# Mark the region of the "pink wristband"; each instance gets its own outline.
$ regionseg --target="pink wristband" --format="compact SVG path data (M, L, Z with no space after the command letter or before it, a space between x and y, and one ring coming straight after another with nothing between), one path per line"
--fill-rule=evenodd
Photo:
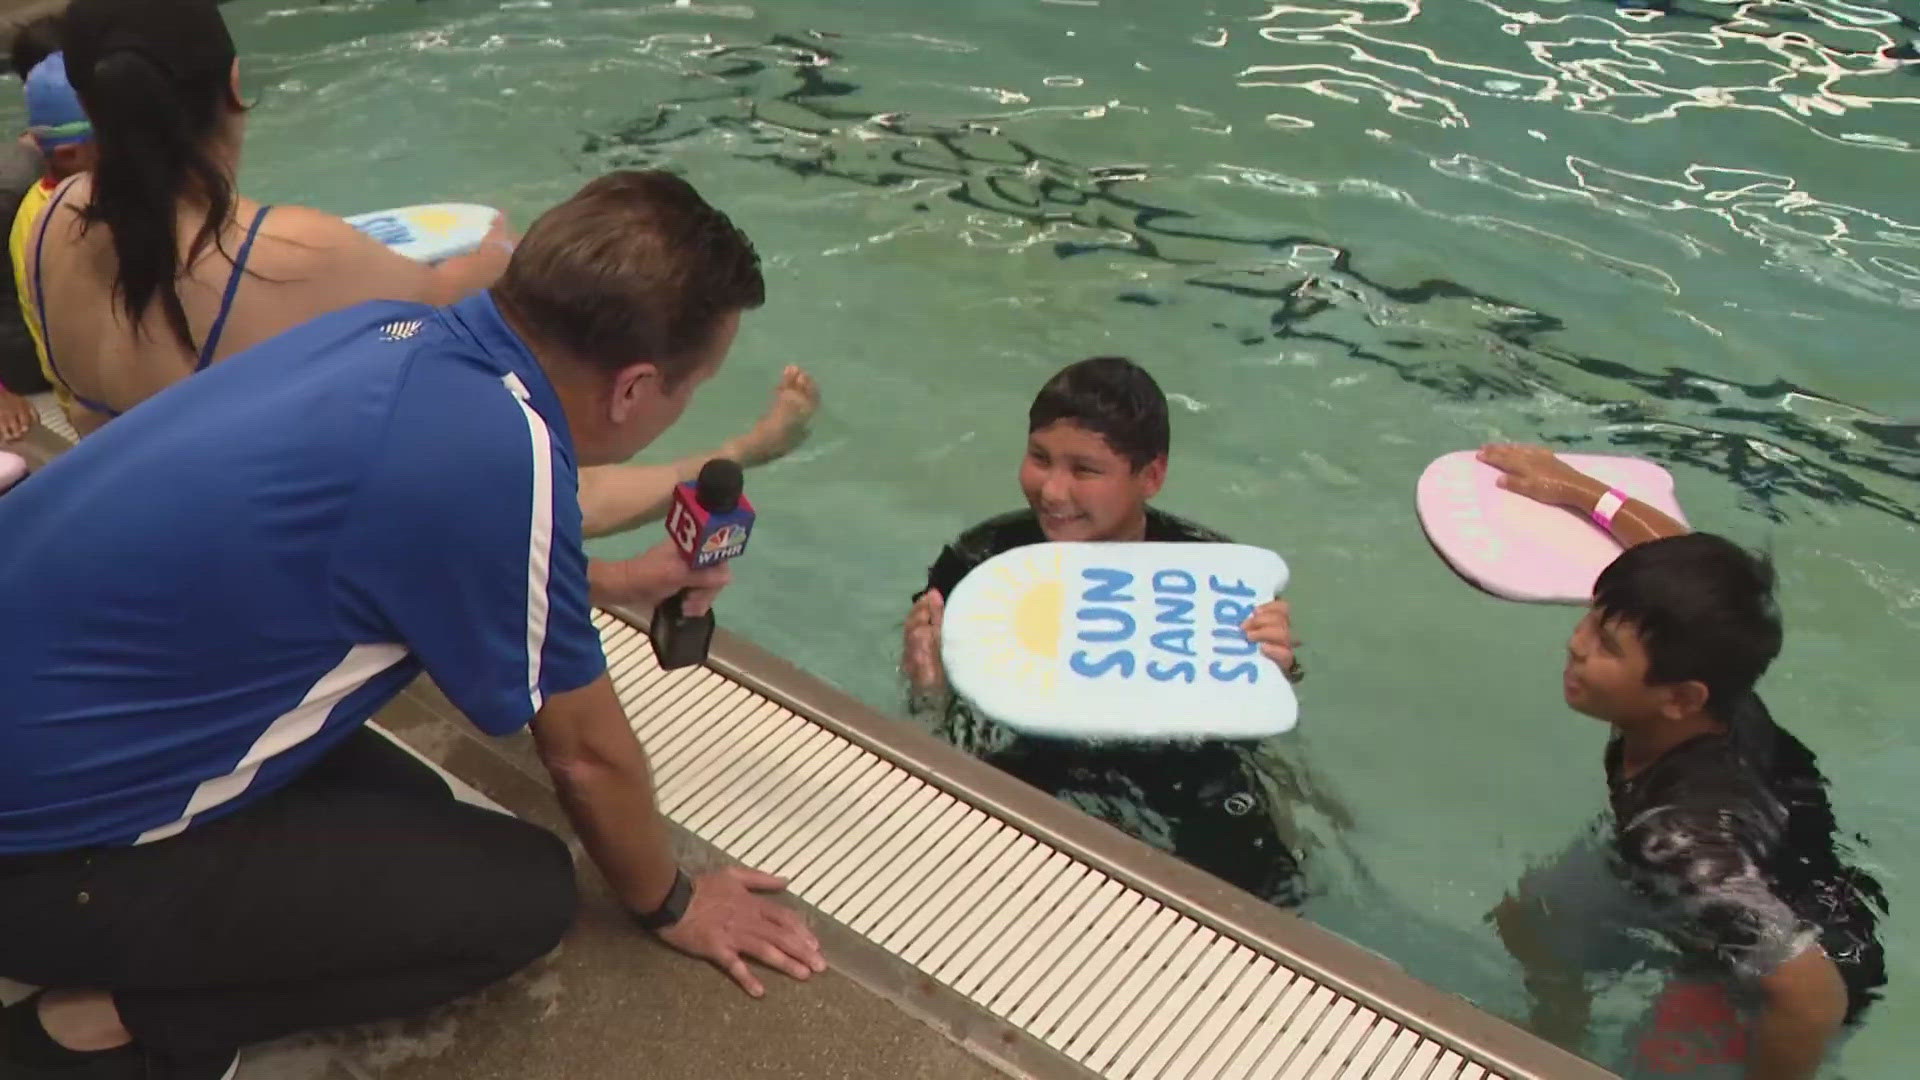
M1617 489L1610 488L1598 500L1590 515L1595 524L1604 530L1611 532L1614 517L1627 501L1628 497Z

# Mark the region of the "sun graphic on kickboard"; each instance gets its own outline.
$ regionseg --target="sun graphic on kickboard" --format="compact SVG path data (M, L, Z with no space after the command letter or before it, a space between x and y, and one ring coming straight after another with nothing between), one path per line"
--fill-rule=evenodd
M412 211L409 217L409 224L419 231L437 237L445 236L457 228L460 222L459 216L451 211L437 208Z
M1015 558L984 569L993 576L981 584L983 593L965 622L965 631L992 677L1051 693L1056 683L1067 588L1061 578L1062 556L1056 551L1029 558Z

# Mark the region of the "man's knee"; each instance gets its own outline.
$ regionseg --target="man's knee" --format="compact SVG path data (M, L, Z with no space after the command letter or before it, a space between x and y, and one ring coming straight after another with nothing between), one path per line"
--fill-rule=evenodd
M496 897L498 917L493 951L503 964L516 969L552 952L570 928L576 915L578 897L574 865L569 847L550 830L515 820L498 846L501 895Z

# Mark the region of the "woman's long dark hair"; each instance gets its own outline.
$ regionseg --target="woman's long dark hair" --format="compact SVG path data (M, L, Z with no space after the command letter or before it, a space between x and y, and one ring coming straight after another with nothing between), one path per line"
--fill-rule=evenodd
M205 215L187 250L188 266L211 245L219 248L222 229L233 215L236 198L232 179L210 152L228 113L237 108L229 84L236 50L214 0L73 0L63 17L62 36L70 77L92 123L99 160L93 171L91 204L84 212L85 229L99 223L108 229L116 259L114 291L134 327L156 300L170 330L188 351L197 350L176 286L183 267L176 228L178 203L187 196L205 201Z

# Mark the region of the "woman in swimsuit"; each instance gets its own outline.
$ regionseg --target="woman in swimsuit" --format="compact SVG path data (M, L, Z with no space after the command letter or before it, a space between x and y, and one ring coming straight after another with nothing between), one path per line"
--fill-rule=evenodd
M74 426L85 434L191 373L317 316L374 298L446 303L492 282L505 268L510 244L501 220L477 253L430 267L405 259L333 215L297 206L268 207L238 193L235 186L246 120L234 44L213 0L77 0L64 16L63 37L71 79L93 123L100 158L93 172L66 182L40 217L29 259L34 299L55 373L74 395Z
M430 267L403 257L330 214L299 206L266 206L235 189L247 117L234 43L214 0L73 0L61 27L69 75L93 124L100 159L95 169L64 184L36 223L28 259L31 291L55 375L73 394L72 423L83 435L197 371L325 313L377 298L445 304L491 284L505 270L513 242L502 217L476 252ZM583 475L582 502L590 534L619 531L663 512L673 481L692 478L706 454L665 466L609 466ZM785 370L767 415L721 450L751 466L779 457L798 443L819 398L805 371Z

